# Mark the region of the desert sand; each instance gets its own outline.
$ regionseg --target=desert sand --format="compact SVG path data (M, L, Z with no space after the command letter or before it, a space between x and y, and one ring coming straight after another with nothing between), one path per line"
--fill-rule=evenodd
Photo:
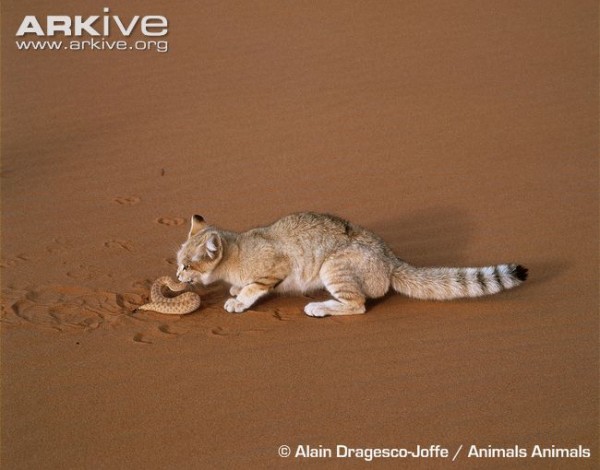
M297 463L348 468L367 466L446 468L459 449L454 468L598 468L598 342L598 2L189 2L54 2L2 1L2 469L99 468L286 468ZM372 230L385 239L400 257L416 265L477 266L516 261L530 268L530 280L516 289L483 299L428 303L393 294L369 303L366 316L314 319L302 314L308 297L269 297L242 315L228 314L221 308L228 295L224 286L197 287L203 305L192 315L174 316L132 311L148 299L149 287L156 277L175 274L175 252L187 236L189 217L196 212L218 227L239 231L270 223L286 213L309 210L334 213ZM108 5L111 16L160 15L168 18L168 52L129 50L17 50L15 34L25 15L101 15ZM298 446L337 450L338 444L354 448L447 448L450 458L377 458L369 464L361 457L302 458ZM534 458L534 446L589 450L590 457ZM478 458L467 455L471 448L525 449L528 457ZM278 456L282 445L290 446L291 457ZM137 29L128 40L146 40Z

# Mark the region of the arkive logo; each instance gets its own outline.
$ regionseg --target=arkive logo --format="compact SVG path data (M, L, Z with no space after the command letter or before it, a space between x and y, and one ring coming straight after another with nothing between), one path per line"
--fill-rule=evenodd
M156 40L168 34L168 19L161 15L154 15L123 17L111 13L109 7L103 7L103 15L84 16L80 15L50 15L43 17L28 15L23 18L15 34L18 39L16 43L18 50L58 50L81 51L85 50L98 51L130 51L128 50L167 52L169 43L165 40ZM133 36L137 38L144 36L143 40L128 40Z
M61 15L55 15L47 16L45 22L46 30L35 15L25 16L15 36L20 37L30 33L39 36L54 36L60 33L66 36L80 36L85 35L110 37L111 32L119 32L124 36L130 36L138 26L143 35L152 37L165 36L168 32L168 21L166 17L156 15L142 16L136 15L129 19L122 19L117 15L108 15L110 9L106 7L103 10L105 14L100 22L100 15L95 15L84 18L78 15L73 17Z

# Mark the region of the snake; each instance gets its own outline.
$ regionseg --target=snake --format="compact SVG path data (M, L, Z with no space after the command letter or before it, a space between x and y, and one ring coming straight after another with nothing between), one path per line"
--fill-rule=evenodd
M150 298L151 302L140 306L137 310L149 310L165 314L188 314L198 309L201 303L201 298L196 292L186 292L174 297L165 296L162 288L166 288L173 292L181 292L188 288L188 284L179 282L174 280L168 276L162 276L154 281L151 287L150 294Z

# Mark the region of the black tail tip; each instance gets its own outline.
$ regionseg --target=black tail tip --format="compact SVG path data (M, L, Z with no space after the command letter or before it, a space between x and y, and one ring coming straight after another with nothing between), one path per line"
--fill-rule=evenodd
M528 269L525 267L521 265L517 265L514 269L513 274L517 279L521 281L525 281L528 277Z

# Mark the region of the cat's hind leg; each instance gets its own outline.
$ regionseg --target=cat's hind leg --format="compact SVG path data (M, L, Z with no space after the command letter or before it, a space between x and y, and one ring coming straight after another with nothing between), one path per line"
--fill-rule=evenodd
M361 288L360 284L356 279L353 272L351 263L340 260L326 262L321 269L320 276L326 289L330 292L334 299L321 302L313 302L306 305L304 309L305 313L310 316L317 317L362 314L366 312L365 303L365 296Z

